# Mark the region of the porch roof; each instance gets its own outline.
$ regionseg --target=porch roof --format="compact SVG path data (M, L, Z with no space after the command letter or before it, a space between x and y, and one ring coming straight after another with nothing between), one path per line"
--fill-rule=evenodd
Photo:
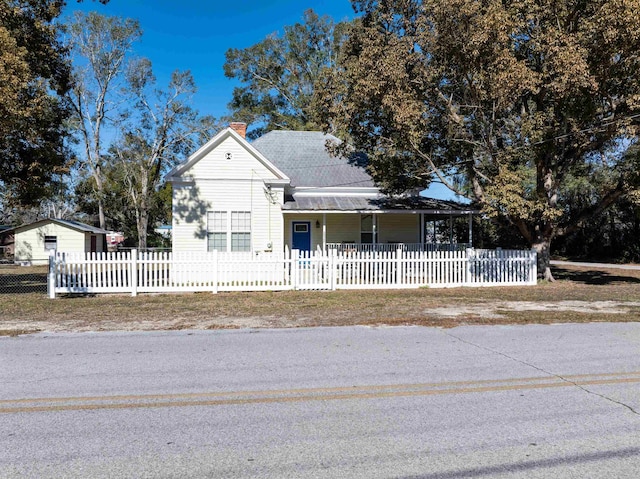
M307 196L293 194L286 197L282 208L284 212L298 213L305 212L352 212L419 213L455 215L476 214L480 211L470 205L457 202L424 197L407 197L401 198L379 197L345 196Z

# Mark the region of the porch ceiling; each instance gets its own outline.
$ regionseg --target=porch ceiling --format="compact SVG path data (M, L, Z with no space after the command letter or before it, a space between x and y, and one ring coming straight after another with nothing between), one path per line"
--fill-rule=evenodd
M295 194L292 196L288 196L282 208L284 212L360 212L364 211L394 213L410 212L414 213L447 214L459 215L468 214L476 214L480 212L469 205L455 202L424 197L395 198L383 197L372 198L353 196L304 196Z

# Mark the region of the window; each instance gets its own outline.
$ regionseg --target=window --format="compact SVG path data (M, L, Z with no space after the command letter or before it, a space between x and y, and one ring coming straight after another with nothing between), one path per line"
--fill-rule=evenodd
M219 251L251 251L251 213L247 211L234 211L230 212L224 211L210 211L207 215L207 247L208 251L218 250Z
M375 242L375 231L374 220L373 215L367 214L369 215L361 215L361 243L366 244L371 244Z
M57 236L45 236L44 239L44 247L45 251L50 250L57 250Z
M251 213L244 211L231 212L231 251L251 251Z
M221 251L227 251L227 212L223 211L211 211L207 213L207 250L212 251L216 250Z

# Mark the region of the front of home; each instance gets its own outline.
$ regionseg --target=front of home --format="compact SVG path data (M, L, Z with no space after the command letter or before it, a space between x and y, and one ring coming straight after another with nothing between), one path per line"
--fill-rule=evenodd
M392 197L383 195L357 160L331 156L327 151L327 141L339 141L334 137L319 132L273 131L250 143L244 138L245 125L232 125L219 133L166 176L173 189L172 252L125 251L97 257L59 252L51 263L49 297L62 293L148 293L200 291L256 291L442 287L535 284L536 272L535 251L492 251L472 249L472 215L477 212L462 204L426 198L417 194Z
M245 124L233 124L213 138L167 176L173 187L173 251L282 251L286 248L304 251L351 248L360 250L370 248L381 250L403 248L424 249L436 243L465 247L472 242L471 218L475 211L459 203L430 199L415 194L392 198L382 194L357 158L334 157L327 152L327 141L338 142L338 138L318 132L298 131L272 131L251 143L244 138ZM451 227L448 234L435 225L445 223L450 226L455 218L463 217L468 223L466 238L456 237Z
M359 160L332 156L327 151L327 142L340 140L320 132L273 131L252 142L245 140L245 124L233 124L218 134L166 176L172 184L172 252L130 250L102 255L57 252L50 264L49 296L53 298L59 293L137 293L365 289L513 285L533 285L536 279L536 254L530 251L493 251L472 249L472 216L478 212L463 204L426 198L416 194L387 197L377 188Z

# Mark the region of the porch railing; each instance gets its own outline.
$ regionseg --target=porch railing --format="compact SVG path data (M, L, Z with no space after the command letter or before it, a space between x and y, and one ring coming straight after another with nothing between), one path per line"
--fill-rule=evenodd
M341 242L343 243L327 243L326 246L327 251L337 251L338 253L349 252L394 252L400 250L406 252L429 251L464 251L472 246L470 243L383 243L374 244Z

